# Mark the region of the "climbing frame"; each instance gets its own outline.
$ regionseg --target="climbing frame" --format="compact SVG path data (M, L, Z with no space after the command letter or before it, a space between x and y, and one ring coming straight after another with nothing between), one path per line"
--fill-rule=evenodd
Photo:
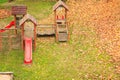
M67 15L68 7L63 1L59 0L53 7L54 14L54 18L55 22L54 20L55 24L56 28L55 27L56 35L56 41L68 41L69 34L68 31L67 19Z
M33 46L35 51L36 47L36 30L37 22L35 18L29 14L26 14L20 21L20 23L19 21L22 31L21 35L22 34L21 38L22 42L21 40L23 51L25 49L24 40L25 37L31 37L32 37L33 41ZM31 32L29 28L28 32L29 30L30 32L29 31L30 35L29 33L27 36L25 34L25 30L26 32L27 30L26 31L25 28L26 27L31 28L32 27L34 28L32 29L31 30ZM28 24L29 22L33 24L33 26L30 24ZM33 31L33 34L31 34L32 31ZM27 24L29 25L26 25Z

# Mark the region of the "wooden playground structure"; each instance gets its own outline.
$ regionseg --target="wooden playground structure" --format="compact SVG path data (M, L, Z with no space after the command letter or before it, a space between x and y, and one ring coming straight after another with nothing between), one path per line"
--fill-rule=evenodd
M33 40L34 49L35 51L36 45L36 40L37 36L36 35L40 36L39 35L45 36L43 35L55 35L55 38L58 43L59 40L59 42L63 41L61 42L65 41L64 42L69 40L68 24L67 19L67 13L69 9L68 10L68 6L62 1L60 0L53 6L54 16L54 23L50 24L37 24L37 22L34 17L28 14L27 13L27 7L25 6L12 6L11 10L12 12L13 17L14 15L14 25L11 25L15 27L14 28L10 28L11 26L7 28L1 29L2 30L7 31L8 33L2 32L0 32L0 51L2 48L2 39L6 37L8 38L9 42L8 42L10 47L11 45L12 47L11 39L17 37L17 33L18 34L22 37L20 38L19 36L21 43L20 41L23 51L24 49L24 41L25 31L28 31L29 31L29 33L32 31L33 31L33 35L32 33L33 36L31 36ZM28 30L32 27L29 24L33 23L31 24L33 24L34 28L33 30L30 31ZM27 27L25 26L30 26L25 30L24 26ZM8 36L3 36L4 33ZM24 24L29 23L28 25L26 25ZM19 31L21 33L18 33L18 29ZM11 33L12 31L12 35L10 34L9 33Z
M21 45L21 39L22 41L21 34L21 29L19 25L19 20L23 18L23 17L26 13L27 11L27 7L25 6L12 6L11 12L12 10L12 15L14 16L14 20L9 23L11 24L8 24L5 28L1 29L0 30L0 51L4 51L2 50L7 47L9 51L10 50L13 49L15 47L16 48L15 44L16 46L19 42L19 48ZM6 44L4 43L8 43L6 45L8 46L3 46ZM15 42L17 39L18 41L15 43Z
M55 35L56 41L60 41L58 42L64 41L68 41L69 37L68 28L67 15L68 7L63 1L59 0L53 7L54 15L54 23L52 24L38 24L37 27L37 35Z
M37 22L35 18L29 14L27 14L27 7L25 6L12 6L11 12L12 10L12 14L14 17L14 21L13 21L9 24L3 29L0 29L0 50L1 52L4 47L2 46L6 44L3 43L3 41L9 45L9 47L6 47L10 50L13 49L13 45L17 45L17 43L21 44L19 45L22 49L24 51L25 55L24 63L26 63L28 64L32 62L32 51L36 49L36 41L37 35L43 35L41 36L50 35L55 35L56 41L59 42L57 41L61 42L65 42L68 41L69 37L68 27L67 16L68 7L65 3L60 0L53 6L54 16L54 23L52 24L37 24ZM16 43L14 41L16 40L19 39ZM7 38L5 41L4 38ZM11 39L15 38L14 39L14 40ZM12 27L13 26L15 27Z

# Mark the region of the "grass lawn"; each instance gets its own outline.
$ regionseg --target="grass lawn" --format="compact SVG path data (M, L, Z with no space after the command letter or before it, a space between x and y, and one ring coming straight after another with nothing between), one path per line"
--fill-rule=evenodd
M0 4L7 2L9 0L0 0Z
M0 53L0 71L10 71L14 72L14 76L15 80L107 80L111 79L114 80L118 80L120 79L120 75L116 74L115 71L115 67L113 63L111 62L110 61L111 57L105 53L98 50L95 45L97 41L97 37L96 34L92 28L89 28L85 26L74 27L77 25L73 25L75 26L71 26L71 32L71 38L69 42L63 43L56 43L54 40L54 38L51 39L47 38L45 39L37 38L37 48L35 52L33 52L33 61L32 65L24 65L23 62L24 58L24 54L23 51L19 50L13 50L7 53ZM20 1L18 1L10 3L5 3L1 5L3 6L7 5L9 8L11 5L18 4L23 4L28 6L28 12L37 18L37 20L40 20L47 17L52 11L52 6L56 3L54 2L40 2L42 1L34 2L25 2L22 0ZM13 17L5 19L5 24L14 18L12 18ZM72 32L73 31L75 31L76 29L82 33L77 34L73 33Z

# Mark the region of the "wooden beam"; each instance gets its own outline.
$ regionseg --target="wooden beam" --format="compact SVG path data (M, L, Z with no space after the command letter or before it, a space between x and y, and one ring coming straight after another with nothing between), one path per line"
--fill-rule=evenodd
M0 52L2 49L2 36L1 38L2 34L0 31Z
M34 23L34 52L36 49L36 25Z
M65 19L67 23L67 10L65 8Z
M21 37L21 41L23 51L24 49L24 23L21 28L22 28Z

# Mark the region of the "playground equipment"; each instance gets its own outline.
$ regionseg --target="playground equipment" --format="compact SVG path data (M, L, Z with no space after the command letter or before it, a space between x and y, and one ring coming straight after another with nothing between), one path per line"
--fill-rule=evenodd
M63 1L59 0L53 7L54 14L55 16L54 15L55 19L56 31L56 41L67 41L69 36L68 30L67 19L67 15L68 7Z
M22 42L22 47L25 53L25 57L24 61L25 59L24 63L27 64L31 63L32 61L32 43L33 45L34 51L36 48L36 29L37 23L34 17L28 14L27 14L20 20L20 24L22 31L22 40L21 44Z
M10 50L13 48L15 49L16 45L20 46L22 44L17 44L20 43L21 35L20 36L21 31L20 28L19 24L19 20L22 19L25 14L26 14L27 8L26 6L12 6L12 7L11 11L13 16L14 16L14 20L9 23L11 24L8 24L5 28L1 29L0 30L0 51L3 51L4 47L6 51L7 50L6 47ZM17 31L20 31L20 33L17 34ZM5 46L6 43L7 46ZM13 26L15 27L12 27Z
M2 29L0 29L0 51L2 51L2 49L7 47L10 51L14 46L13 46L13 41L12 40L18 36L13 33L15 30L18 30L15 28L13 26L15 25L15 22L13 21L10 22L10 24L7 25L5 28ZM6 45L7 45L7 46L5 46L5 43L7 43ZM7 42L5 42L6 40ZM12 28L13 27L13 28ZM16 39L17 40L17 39ZM7 47L8 46L8 47ZM7 49L6 50L7 50Z
M24 62L25 64L29 64L32 63L32 38L28 38L26 37L24 38L25 42L25 55Z
M22 30L22 47L23 47L23 51L25 47L24 47L24 39L25 37L32 38L33 40L34 51L36 47L36 26L37 26L37 22L36 19L32 16L28 14L27 14L20 21L21 30ZM33 23L33 26L32 27L30 23ZM24 28L29 27L27 29ZM29 23L29 24L26 23ZM29 23L29 22L31 22ZM30 25L29 24L30 24ZM29 30L28 30L29 29ZM25 33L26 33L26 34ZM32 34L33 33L33 34Z
M37 33L38 37L40 34L41 36L48 35L55 35L55 25L53 24L38 24L37 27Z
M54 18L55 21L54 22L56 23L52 24L38 24L37 27L37 35L55 35L56 37L56 41L68 41L69 37L68 28L67 19L67 15L68 7L63 1L59 0L53 7L53 9L55 17L54 16L55 20Z
M18 38L22 39L18 42L21 43L22 47L23 51L24 49L25 54L24 63L27 64L31 63L32 61L32 47L34 51L36 48L36 34L39 35L55 35L56 37L56 41L68 41L69 37L68 28L67 19L67 15L68 7L65 3L60 0L53 6L54 16L55 14L54 19L54 24L37 24L37 22L35 18L29 14L27 14L27 7L25 6L12 6L12 14L14 17L14 21L10 22L10 24L5 27L6 28L0 30L0 51L2 48L2 44L3 46L2 42L3 37L7 37L9 38L9 42L8 42L10 46L9 46L10 48L12 43L11 42L12 40L10 39L15 38L17 39L17 37L16 37L18 33L17 32L19 29L20 31L20 37ZM15 32L14 35L11 35L10 33L6 33L9 35L5 36L1 36L3 32L8 32L6 31L11 31L12 33ZM14 28L10 28L13 26L15 26ZM13 30L15 31L12 31ZM45 31L42 31L43 30Z

